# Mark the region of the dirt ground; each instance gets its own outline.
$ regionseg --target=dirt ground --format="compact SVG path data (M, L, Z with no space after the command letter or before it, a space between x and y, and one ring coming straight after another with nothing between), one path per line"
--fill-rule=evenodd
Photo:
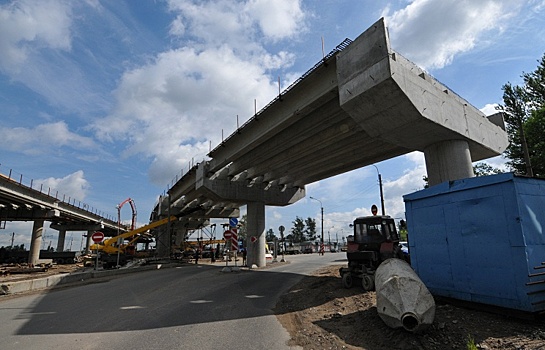
M306 349L366 349L370 350L411 349L518 349L545 349L545 322L541 320L527 320L494 313L474 310L453 305L444 301L436 301L436 311L434 323L425 331L419 334L414 334L402 329L391 329L382 322L376 310L374 292L365 292L358 286L351 289L343 289L338 270L340 266L331 266L305 278L282 297L275 309L278 319L291 335L290 345L297 345ZM467 346L475 343L475 347Z
M72 273L72 272L81 271L93 268L84 268L82 264L68 264L64 265L50 264L44 264L35 268L34 272L28 273L24 273L22 272L31 270L25 265L6 265L8 264L0 266L0 283L6 283L39 278L47 277L52 275Z

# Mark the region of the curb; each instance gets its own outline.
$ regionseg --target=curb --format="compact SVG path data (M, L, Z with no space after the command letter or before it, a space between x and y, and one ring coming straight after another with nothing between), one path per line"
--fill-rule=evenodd
M60 286L88 281L92 279L122 275L143 271L156 270L163 268L171 268L179 265L180 264L168 263L163 264L149 265L129 268L98 271L93 271L79 272L67 274L62 274L28 280L5 283L0 285L0 295L8 295L52 288Z

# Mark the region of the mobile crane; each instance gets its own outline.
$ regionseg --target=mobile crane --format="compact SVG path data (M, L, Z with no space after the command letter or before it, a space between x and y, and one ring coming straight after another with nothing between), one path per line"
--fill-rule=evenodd
M170 216L170 217L162 219L141 227L113 237L106 239L102 243L94 244L90 246L91 251L96 251L101 253L101 259L104 268L112 268L116 266L118 257L119 255L119 265L125 265L129 256L134 256L135 253L134 244L137 240L143 237L150 237L147 231L156 227L166 224L170 221L176 221L178 216ZM126 239L130 239L128 243L124 243ZM118 244L119 241L123 243Z

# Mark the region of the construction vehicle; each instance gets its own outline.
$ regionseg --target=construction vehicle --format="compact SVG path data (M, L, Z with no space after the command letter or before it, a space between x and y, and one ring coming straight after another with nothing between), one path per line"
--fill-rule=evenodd
M353 224L354 234L347 238L347 251L348 267L339 270L342 279L342 283L345 288L351 288L354 284L354 280L361 280L362 287L367 291L371 291L375 289L374 275L376 270L381 263L389 258L399 258L403 259L403 254L399 243L400 239L397 231L394 219L389 216L374 216L359 217L354 220Z
M104 240L103 242L91 245L90 248L92 252L98 252L104 268L112 268L118 265L124 265L129 259L135 255L135 247L134 245L139 239L152 237L146 232L149 230L162 225L166 224L170 221L177 221L177 216L170 216L170 217L162 219L141 227ZM128 239L128 243L124 242Z

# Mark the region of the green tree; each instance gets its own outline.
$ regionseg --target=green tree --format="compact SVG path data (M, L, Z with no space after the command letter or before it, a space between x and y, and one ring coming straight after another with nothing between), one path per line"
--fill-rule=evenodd
M247 235L247 214L244 214L239 221L238 225L238 229L237 234L238 232L238 238L243 240L246 241Z
M545 106L540 109L533 111L531 116L526 122L524 126L525 131L528 142L532 146L529 151L529 155L533 169L534 176L539 177L545 177Z
M316 239L317 232L316 231L316 222L314 218L308 217L305 221L305 225L306 227L304 232L308 240L312 241Z
M268 228L270 229L266 231L266 241L269 242L274 241L274 240L276 236L272 228Z
M473 169L475 176L479 177L480 176L485 176L489 175L503 173L500 169L492 167L492 166L486 163L482 162L478 163L476 163L473 167Z
M506 130L508 134L509 144L504 154L509 160L507 163L512 170L519 174L526 174L532 177L533 173L531 163L528 155L529 153L527 141L523 126L527 119L529 114L528 108L527 97L524 89L519 86L512 86L509 82L502 87L504 92L503 97L504 105L499 108L503 110L506 126Z
M504 105L498 108L503 111L510 144L504 154L509 159L508 164L516 173L539 177L545 177L545 169L544 164L545 153L542 152L544 135L539 133L543 129L543 125L538 123L543 122L543 110L545 106L545 54L541 59L535 71L523 74L524 86L513 86L509 82L502 87L504 92L503 97Z
M293 224L291 235L294 243L295 242L300 242L304 241L305 235L305 224L302 218L301 218L297 216L295 220L291 223Z

